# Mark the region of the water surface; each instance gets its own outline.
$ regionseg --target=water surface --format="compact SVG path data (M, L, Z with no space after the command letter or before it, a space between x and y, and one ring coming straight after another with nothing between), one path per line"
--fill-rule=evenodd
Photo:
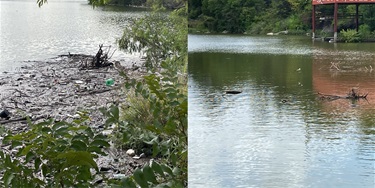
M189 35L189 187L348 187L373 187L375 175L374 162L375 152L375 72L370 69L375 67L375 44L332 44L320 42L313 42L307 37L258 37L222 35ZM320 100L318 93L345 95L353 87L364 93L369 93L368 100L355 101L343 99L332 101ZM236 95L224 94L226 90L237 90L243 93ZM340 70L331 67L331 62L336 63Z
M129 26L129 19L141 16L145 14L145 10L139 9L109 7L93 9L86 1L71 1L67 0L55 1L51 1L39 8L36 3L36 0L18 1L12 1L0 0L0 21L1 25L0 34L0 72L12 70L19 66L25 61L43 60L54 57L58 55L71 53L96 54L99 44L111 45L113 50L118 48L115 40L121 37L124 28ZM130 55L117 50L112 58L117 60L130 61L136 61L139 55Z

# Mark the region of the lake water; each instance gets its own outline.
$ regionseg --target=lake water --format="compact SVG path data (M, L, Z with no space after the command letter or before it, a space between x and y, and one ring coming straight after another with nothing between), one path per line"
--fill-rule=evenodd
M128 27L130 18L140 17L146 13L143 9L107 7L93 9L86 1L52 0L40 8L36 5L36 0L16 1L8 1L0 0L0 21L1 25L0 34L0 72L7 71L11 71L18 67L25 61L43 60L55 57L58 55L71 53L96 54L99 44L111 45L113 50L118 48L115 40L121 37L124 28ZM128 61L135 61L139 59L139 55L131 55L117 50L112 58L117 60Z
M375 43L351 44L340 43L334 44L317 41L313 42L309 37L292 37L288 36L268 37L254 37L239 35L189 35L189 88L188 92L189 110L188 114L189 128L189 187L195 188L218 187L232 188L237 187L249 188L254 187L283 187L294 188L309 187L313 188L332 187L365 188L374 187L375 181L375 69ZM358 100L340 99L331 101L319 99L319 93L345 96L353 88L362 95L368 93L367 100ZM225 94L225 90L235 90L243 92L236 95Z

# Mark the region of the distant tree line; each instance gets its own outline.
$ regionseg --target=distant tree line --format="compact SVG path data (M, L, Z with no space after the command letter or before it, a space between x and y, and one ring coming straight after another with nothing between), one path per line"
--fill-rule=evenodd
M153 5L155 5L155 1L156 2L164 7L168 9L175 9L182 8L185 4L185 0L108 0L108 2L107 4L117 5L126 6L137 6L150 7Z
M312 4L310 0L189 0L189 30L192 31L226 32L231 33L240 33L259 34L271 32L278 32L287 30L291 33L304 33L311 30ZM362 26L362 30L369 30L366 32L371 32L375 31L375 4L363 4L359 6L360 22ZM355 29L355 5L345 5L339 4L339 30L344 29ZM318 29L329 31L333 24L332 18L333 14L333 5L321 5L317 7L317 23Z

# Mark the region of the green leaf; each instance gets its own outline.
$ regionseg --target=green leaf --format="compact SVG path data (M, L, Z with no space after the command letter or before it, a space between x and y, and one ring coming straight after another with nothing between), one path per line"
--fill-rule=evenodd
M80 140L73 140L70 147L75 150L78 151L86 151L87 149L87 145L83 142Z
M107 141L103 140L95 140L89 144L92 146L105 147L106 148L110 146L110 145Z
M9 135L5 136L2 142L3 145L7 145L11 143L10 142L13 140L13 136Z
M174 167L172 171L175 176L178 176L179 175L181 171L178 167Z
M12 143L12 148L19 146L21 146L23 143L21 141L17 140L13 140Z
M48 134L52 132L52 129L48 127L43 127L42 129L42 133L43 132Z
M106 155L99 147L95 146L90 146L88 149L89 152L93 153L94 152L98 154L100 154L104 156Z
M111 113L116 121L120 120L119 119L119 110L118 106L113 105L111 108Z
M48 168L48 166L47 165L43 163L41 167L42 169L42 173L44 177L47 176Z
M162 168L157 162L153 161L151 161L150 165L153 171L159 174L163 177L165 177L165 175Z
M94 136L94 134L91 128L92 127L88 127L85 131L85 132L89 138L95 137Z
M78 173L77 178L78 180L82 181L86 181L90 180L92 175L91 176L90 168L81 168Z
M30 145L28 145L22 149L21 155L25 155L29 153L29 151L35 146L32 144Z
M26 120L28 125L30 126L33 125L33 124L30 117L28 116L26 116Z
M72 141L76 140L81 141L85 143L88 143L89 141L89 139L86 135L82 134L79 134L75 135L72 139Z
M133 181L128 177L124 178L121 180L121 186L125 188L137 188L137 187Z
M4 162L5 166L9 166L7 167L12 166L12 162L10 156L9 155L5 155L5 161L4 159L5 163Z
M99 134L93 137L95 138L92 139L97 140L107 140L107 136L106 136L102 134Z
M160 165L164 172L166 172L170 175L173 176L174 175L172 169L166 165L162 164Z
M52 129L54 132L59 129L65 127L66 127L68 126L64 123L66 122L59 122L55 123L52 127Z
M75 131L75 132L84 130L88 128L87 126L77 126L79 127L70 126L68 129L68 130Z
M68 132L69 128L66 126L62 127L61 127L56 130L55 131L55 138L58 134L58 136L66 136L64 135L68 134Z
M153 146L152 151L153 149L153 157L155 157L160 153L159 144L158 143L154 143Z
M26 162L30 162L31 160L35 158L35 156L34 152L28 152L26 155L26 160L25 158Z
M97 171L99 171L96 163L93 159L92 155L89 152L85 151L68 151L70 152L63 153L58 155L57 158L60 159L66 159L66 163L63 165L63 169L66 168L73 166L87 166L91 168L93 168Z
M45 127L49 125L51 125L54 120L53 119L49 119L47 120L46 120L35 125L37 127Z
M140 185L141 188L148 188L148 185L145 177L142 171L139 168L135 170L133 174L134 179L137 184Z
M10 185L14 177L14 174L10 171L5 171L3 178L4 183L6 187Z
M153 140L148 141L144 141L144 143L151 145L153 145L155 142L157 145L158 141L157 143L158 139L158 137L157 136L152 139Z
M156 184L158 183L156 179L156 177L154 173L154 172L149 165L146 165L142 170L147 181Z
M39 157L37 157L34 162L34 167L35 171L34 169L35 173L37 171L39 171L40 165L42 161L41 160Z
M170 157L171 162L172 160L172 165L177 165L178 159L176 154L174 153L172 153Z

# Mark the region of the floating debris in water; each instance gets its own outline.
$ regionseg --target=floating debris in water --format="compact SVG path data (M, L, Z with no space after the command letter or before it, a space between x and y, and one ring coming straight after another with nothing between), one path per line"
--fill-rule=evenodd
M226 94L238 94L242 93L242 91L230 90L225 91Z

